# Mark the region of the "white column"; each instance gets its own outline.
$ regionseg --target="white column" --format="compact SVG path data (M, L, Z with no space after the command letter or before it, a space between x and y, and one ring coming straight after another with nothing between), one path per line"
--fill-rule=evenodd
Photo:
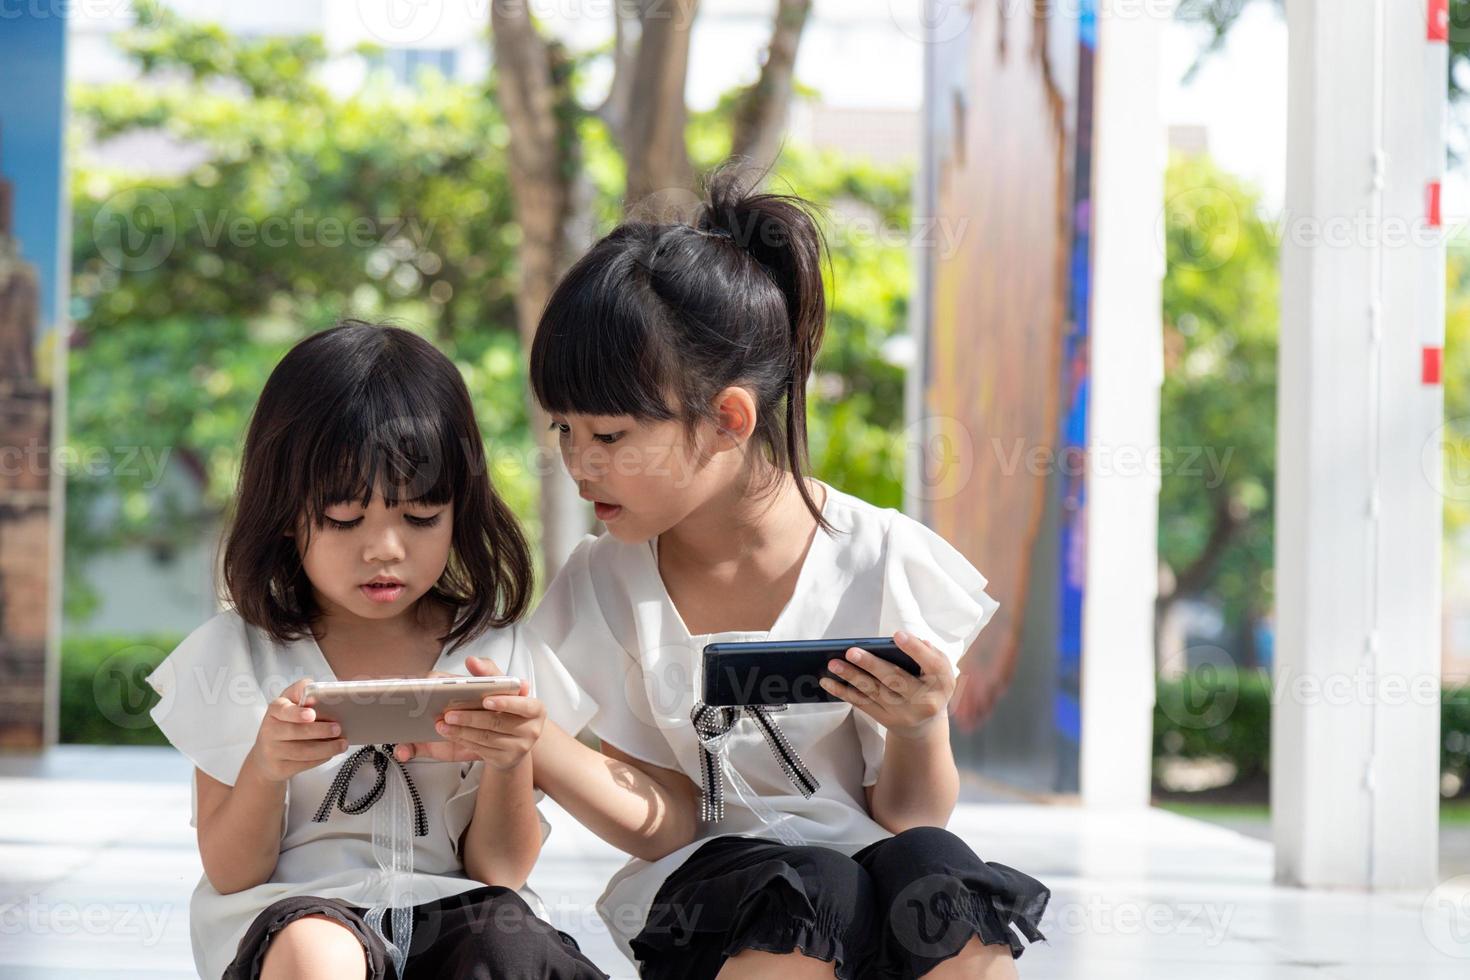
M1289 0L1289 124L1279 369L1275 579L1278 628L1272 738L1272 811L1278 882L1315 887L1416 888L1434 884L1437 868L1439 624L1441 507L1436 431L1442 418L1442 390L1421 378L1422 349L1443 343L1444 251L1437 232L1425 228L1426 188L1442 174L1446 57L1443 43L1430 40L1432 0Z
M1154 616L1158 577L1157 555L1159 388L1162 382L1161 283L1165 267L1160 227L1167 151L1161 106L1161 44L1166 17L1141 15L1132 0L1103 0L1099 8L1095 85L1090 402L1088 407L1087 562L1083 633L1080 784L1083 801L1089 805L1146 807L1150 795L1154 664Z

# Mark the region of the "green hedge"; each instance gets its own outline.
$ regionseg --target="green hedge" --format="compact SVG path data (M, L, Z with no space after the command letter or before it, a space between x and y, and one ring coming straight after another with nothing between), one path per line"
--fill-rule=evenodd
M147 713L159 698L144 679L184 638L180 634L65 637L62 644L59 734L61 742L99 744L164 745L168 743Z
M1226 758L1237 768L1237 781L1264 775L1269 771L1271 699L1271 683L1265 671L1240 671L1205 666L1191 671L1184 679L1158 681L1154 720L1154 758ZM1442 693L1441 726L1441 771L1461 779L1460 796L1470 796L1470 686L1446 687Z
M60 740L71 743L167 745L147 712L159 698L143 679L183 638L181 634L67 637L63 642L60 716ZM1240 672L1202 667L1179 680L1159 680L1154 715L1154 758L1226 758L1236 766L1238 780L1261 776L1269 771L1271 692L1269 679L1263 671ZM1462 779L1461 796L1470 796L1470 687L1445 688L1442 701L1441 770Z

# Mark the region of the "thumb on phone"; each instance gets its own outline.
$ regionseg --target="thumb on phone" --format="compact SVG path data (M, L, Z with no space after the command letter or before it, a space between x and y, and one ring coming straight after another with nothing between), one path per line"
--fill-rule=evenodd
M307 685L313 682L311 678L301 678L286 688L281 692L280 697L285 698L294 704L304 706L303 693ZM309 700L314 701L315 697Z
M478 676L495 676L503 673L499 666L489 659L476 656L468 656L465 661L466 667L471 675Z

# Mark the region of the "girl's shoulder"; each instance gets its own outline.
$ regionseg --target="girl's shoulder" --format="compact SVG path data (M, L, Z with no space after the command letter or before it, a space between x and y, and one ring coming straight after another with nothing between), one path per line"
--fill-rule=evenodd
M227 677L229 682L237 688L253 681L265 691L267 699L275 697L284 688L309 673L298 648L301 641L283 643L275 639L264 629L247 622L235 610L226 608L193 630L164 660L146 680L161 694L160 685L186 678L198 683L204 675Z
M834 539L839 564L846 568L853 581L868 581L878 584L880 633L886 635L898 629L909 630L935 644L956 663L1000 606L990 593L988 580L963 553L937 531L894 508L875 505L829 487L829 503L824 512L838 532Z
M534 633L560 655L574 635L593 646L607 646L611 622L619 619L617 610L629 601L628 586L637 572L638 548L648 546L621 542L610 534L597 535L590 532L584 535L553 577L528 621Z
M937 555L947 563L959 556L958 552L935 531L896 508L877 505L824 483L828 496L822 512L834 529L833 540L846 562L855 567L888 565L895 557L920 558L925 555Z
M247 623L231 609L215 615L188 635L145 679L160 698L150 710L150 716L169 741L201 769L221 781L231 785L253 741L269 700L295 680L281 672L282 662L277 653L279 646L263 631Z

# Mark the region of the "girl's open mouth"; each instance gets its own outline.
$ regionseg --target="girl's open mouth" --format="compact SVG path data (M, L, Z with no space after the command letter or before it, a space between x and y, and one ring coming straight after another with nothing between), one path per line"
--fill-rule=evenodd
M359 587L363 594L373 602L382 603L390 603L398 599L406 589L402 583L370 583Z
M605 523L617 517L622 511L621 505L607 504L600 502L596 502L594 507L597 518Z

